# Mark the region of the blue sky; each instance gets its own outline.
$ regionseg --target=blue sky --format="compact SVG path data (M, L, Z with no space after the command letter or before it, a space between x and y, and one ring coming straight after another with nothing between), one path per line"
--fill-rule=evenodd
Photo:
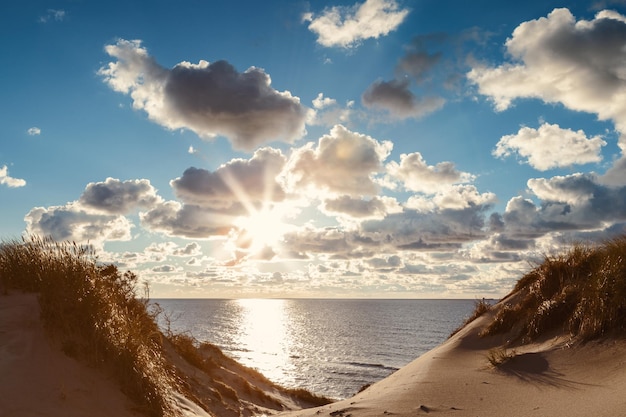
M518 278L545 255L573 242L606 240L626 231L626 1L500 2L370 0L356 1L94 1L20 1L5 5L0 21L0 51L4 57L0 106L0 233L4 240L34 234L92 244L102 260L137 272L157 297L498 297L507 293Z

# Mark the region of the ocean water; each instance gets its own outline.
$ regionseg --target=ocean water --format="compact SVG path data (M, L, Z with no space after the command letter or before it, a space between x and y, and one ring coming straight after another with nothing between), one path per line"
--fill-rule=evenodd
M428 300L242 299L230 300L208 299L156 299L169 317L171 330L191 333L196 339L216 344L228 355L245 365L257 369L271 380L286 387L305 388L317 394L337 399L343 399L355 394L362 387L382 379L444 341L473 311L474 300Z

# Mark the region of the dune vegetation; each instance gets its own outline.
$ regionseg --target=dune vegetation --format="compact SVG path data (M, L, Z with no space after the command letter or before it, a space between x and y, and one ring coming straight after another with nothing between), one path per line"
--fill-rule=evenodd
M560 254L545 256L544 261L522 277L509 295L502 300L500 307L481 333L482 337L506 333L511 334L510 343L526 343L531 342L551 332L564 332L579 341L587 341L605 336L616 336L624 333L626 329L626 235L598 244L576 244ZM474 314L466 322L471 321L490 310L490 306L483 301L477 301Z
M190 336L161 331L156 321L162 312L158 305L149 302L147 285L139 294L138 277L130 271L121 273L115 265L101 263L91 248L67 242L58 242L45 238L33 237L29 239L6 241L0 244L0 296L18 291L38 294L42 321L53 342L58 344L67 355L99 368L115 377L126 395L133 400L138 411L147 416L174 416L179 414L174 396L178 394L191 399L203 409L224 416L251 415L259 411L285 409L284 399L297 406L312 406L325 404L331 401L301 390L289 390L276 386L252 369L246 368L221 353L218 348L207 343L200 344Z

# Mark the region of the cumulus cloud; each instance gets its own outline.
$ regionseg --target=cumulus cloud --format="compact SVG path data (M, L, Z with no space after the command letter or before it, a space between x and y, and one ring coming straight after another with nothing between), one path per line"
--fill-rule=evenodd
M24 219L27 225L26 230L28 234L34 235L49 236L58 241L68 240L83 243L90 243L97 246L102 245L104 241L130 241L133 224L126 218L120 215L110 215L91 213L84 210L78 205L71 203L63 206L37 207L30 210L26 215Z
M472 181L474 178L471 174L463 172L457 170L452 162L441 162L434 165L428 165L419 152L408 154L401 154L399 163L392 161L385 166L389 177L393 180L401 182L403 186L407 190L431 194L441 190L442 187Z
M333 193L353 196L362 195L377 195L378 187L373 178L375 174L382 170L382 164L392 150L392 143L388 141L379 142L369 136L351 131L341 125L336 125L331 129L330 133L320 137L316 149L312 143L294 151L287 168L289 185L294 189L302 187L308 188L313 193L315 189Z
M37 127L32 127L27 130L27 134L31 136L37 136L41 134L41 129Z
M8 167L5 165L0 168L0 185L5 185L11 188L17 188L22 187L26 185L26 181L23 179L16 178L9 176L8 171Z
M321 45L328 47L338 47L349 48L358 45L361 41L386 35L397 28L404 20L410 10L400 8L395 0L367 0L363 3L358 3L350 7L337 6L324 9L319 16L309 13L303 16L303 20L310 22L308 28L318 36L317 42Z
M280 92L271 88L271 78L260 68L252 67L241 73L226 61L208 62L203 60L196 64L183 61L169 70L158 64L138 40L130 41L121 39L115 44L105 46L105 52L117 60L101 68L98 73L112 89L131 96L134 108L144 110L151 120L169 129L188 129L207 139L221 134L229 139L235 149L251 151L263 143L276 140L291 142L301 137L304 133L307 110L296 97L292 96L288 91Z
M504 136L500 139L492 153L496 157L503 158L508 157L515 153L526 159L529 165L536 169L543 171L554 168L570 166L576 164L583 164L601 161L602 157L600 153L601 149L606 143L600 136L596 136L588 138L582 130L574 131L570 129L562 129L556 124L543 123L538 129L522 127L517 134Z
M520 197L515 197L508 202L505 211L502 216L504 223L504 230L520 236L540 236L553 231L581 231L602 230L610 227L618 222L624 222L626 218L626 187L611 187L599 183L597 175L592 174L574 174L566 176L558 176L548 179L529 179L528 184L529 190L536 196L541 199L541 206L536 206L531 200Z
M402 80L382 81L380 80L375 82L363 93L362 98L363 103L366 107L387 110L392 118L403 119L411 117L418 118L435 111L441 108L445 103L445 99L435 96L420 98L414 95L409 88L409 79Z
M79 199L78 202L82 207L111 214L127 214L138 208L151 208L163 200L157 195L157 191L151 184L149 180L145 179L122 181L109 177L103 182L93 182L88 184Z
M496 67L476 66L468 73L468 78L478 86L479 93L488 96L494 103L497 110L506 110L516 98L537 98L550 103L561 103L569 109L597 114L601 120L613 120L621 133L626 132L626 17L613 11L602 10L591 20L577 20L567 8L560 8L551 12L547 17L525 22L518 26L505 44L512 61Z
M336 104L336 100L328 97L324 97L324 93L319 93L317 97L312 101L312 103L315 109L322 109L326 107L332 106Z
M285 197L285 193L282 187L277 181L277 177L281 172L286 162L286 157L278 150L270 148L263 148L256 151L251 159L234 159L223 165L213 172L193 167L186 170L181 177L174 179L170 183L177 197L186 203L217 209L226 209L245 204L257 205L263 202L274 201L282 201Z

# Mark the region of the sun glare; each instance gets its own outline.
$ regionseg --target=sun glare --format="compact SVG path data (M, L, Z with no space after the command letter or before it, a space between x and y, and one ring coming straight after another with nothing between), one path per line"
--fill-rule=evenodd
M237 224L241 231L238 237L238 245L249 250L250 252L254 252L268 246L272 247L279 243L283 235L287 231L287 226L283 221L283 212L273 207L264 207L260 210L256 210L252 212L247 216L240 219Z

